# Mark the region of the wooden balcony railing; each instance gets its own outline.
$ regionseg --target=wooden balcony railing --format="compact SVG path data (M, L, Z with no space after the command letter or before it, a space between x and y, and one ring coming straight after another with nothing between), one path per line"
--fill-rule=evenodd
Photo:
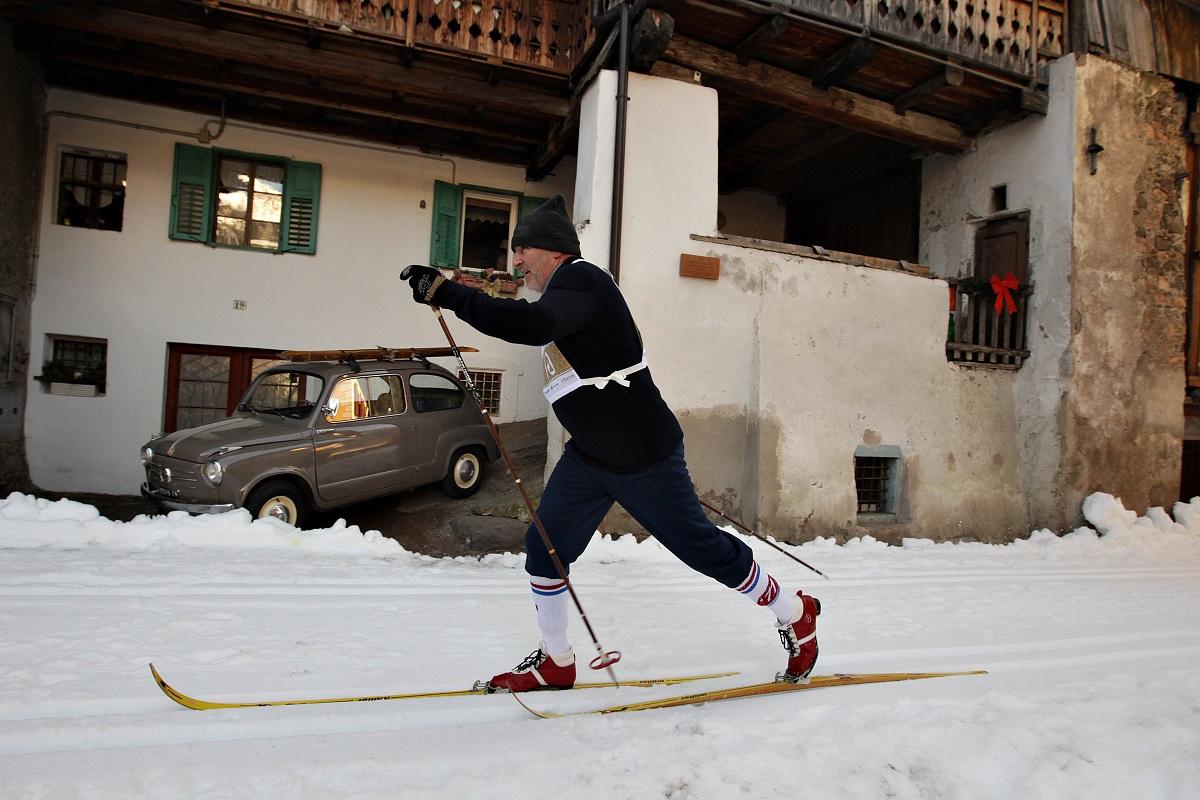
M566 75L575 68L590 35L589 3L572 0L205 0L206 4L244 11L260 11L277 17L338 30L344 26L360 35L394 41L410 46L432 46Z
M1004 297L999 298L988 281L977 278L947 279L950 286L950 313L946 349L948 360L965 365L1001 369L1018 369L1030 354L1026 342L1026 323L1029 298L1034 287L1030 284L1019 285L1006 293L1012 298L1012 307Z
M1065 0L784 0L783 4L798 13L848 23L859 29L934 51L956 55L962 59L1024 76L1032 75L1035 58L1033 44L1037 43L1038 63L1062 55L1068 48ZM1037 16L1036 36L1031 22Z

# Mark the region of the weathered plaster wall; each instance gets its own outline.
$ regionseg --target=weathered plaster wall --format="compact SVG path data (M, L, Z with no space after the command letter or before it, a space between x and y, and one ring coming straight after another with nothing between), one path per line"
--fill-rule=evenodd
M1184 103L1170 81L1091 55L1079 59L1075 127L1073 271L1071 374L1065 425L1067 433L1063 478L1070 500L1077 501L1097 489L1119 495L1130 509L1169 504L1177 499L1183 429L1184 365L1186 302L1183 213L1178 176L1185 172ZM1083 154L1092 126L1102 147L1094 176Z
M337 348L444 344L444 337L429 309L416 305L398 275L405 264L428 261L434 180L494 187L545 197L559 190L570 196L573 162L542 184L526 184L523 169L463 159L438 159L230 123L215 146L321 163L323 168L317 255L272 254L174 241L167 238L174 144L196 140L148 128L199 131L204 116L52 89L50 109L140 124L144 128L52 115L44 181L47 192L56 179L57 154L62 146L86 147L128 154L128 188L124 227L120 233L56 226L49 195L43 201L38 293L33 309L32 364L42 364L47 333L107 338L109 361L106 396L89 398L49 395L32 380L26 424L30 468L34 482L45 489L135 493L143 477L136 448L162 425L167 341L264 348ZM545 415L538 351L483 336L449 316L458 344L480 348L466 359L472 368L503 370L504 384L499 420L530 419ZM233 310L233 299L246 300L247 310Z
M1050 64L1049 107L1046 116L1033 116L980 138L976 150L957 156L934 155L923 161L920 248L920 260L941 276L973 275L975 220L989 214L992 187L1006 185L1009 210L1028 210L1030 229L1029 253L1031 279L1036 285L1030 300L1027 332L1030 355L1011 383L1016 411L1015 439L1019 448L1019 485L1030 520L1055 529L1074 525L1079 502L1066 498L1062 481L1047 478L1061 474L1065 434L1065 414L1069 367L1065 354L1070 343L1072 187L1075 156L1075 57L1070 55Z
M892 539L904 535L1006 537L1029 530L1017 479L1013 374L972 372L947 363L944 353L947 287L943 281L691 239L692 234L713 235L717 198L717 96L704 87L641 76L632 76L621 285L646 340L651 372L684 427L691 475L702 494L749 519L760 517L769 531L793 539L864 533L856 518L853 459L857 445L895 445L901 448L907 473L898 523L869 529L876 535ZM679 277L679 255L685 252L720 257L722 273L718 282ZM579 164L592 163L605 146L603 130L581 135ZM629 529L626 520L609 520L610 528ZM596 97L612 96L602 78ZM577 191L584 197L582 172Z
M0 488L22 486L28 479L23 429L26 379L29 360L29 309L34 282L38 204L31 199L38 196L41 171L45 91L39 67L31 60L13 51L10 26L0 18L0 184L0 296L13 301L16 322L11 373L0 372Z

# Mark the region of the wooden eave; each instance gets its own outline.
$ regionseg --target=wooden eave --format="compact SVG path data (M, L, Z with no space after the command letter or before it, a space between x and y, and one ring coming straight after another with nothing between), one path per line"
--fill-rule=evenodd
M540 178L575 147L581 91L600 60L607 31L591 36L575 56L575 72L541 70L507 60L440 47L412 47L393 37L304 21L303 16L213 0L65 0L51 4L34 0L0 0L0 14L12 22L15 46L41 60L52 85L216 115L222 109L233 119L526 166L532 179ZM980 131L1038 110L1045 93L1001 71L968 64L949 81L946 76L960 60L945 54L861 42L861 32L778 12L804 0L773 4L731 0L666 0L665 9L674 19L674 37L652 73L691 81L693 74L720 92L720 173L722 187L748 187L795 197L928 152L962 152ZM908 97L901 111L892 104Z
M21 0L0 0L0 14L13 24L15 46L42 61L52 85L216 115L223 104L228 118L508 163L525 164L556 123L566 117L569 109L567 76L433 50L415 50L375 38L324 30L316 31L265 16L235 13L188 0L114 0L105 3L76 0L51 4Z

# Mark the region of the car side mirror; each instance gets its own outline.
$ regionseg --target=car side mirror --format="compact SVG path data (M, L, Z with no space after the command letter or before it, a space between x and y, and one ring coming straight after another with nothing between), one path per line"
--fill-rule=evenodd
M322 406L321 411L328 416L336 416L337 413L340 406L340 401L334 397L328 398L327 405Z

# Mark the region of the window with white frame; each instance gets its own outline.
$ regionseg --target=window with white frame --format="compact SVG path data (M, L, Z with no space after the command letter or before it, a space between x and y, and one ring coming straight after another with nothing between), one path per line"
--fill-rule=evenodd
M544 202L545 198L534 197L507 190L476 186L454 184L435 181L434 192L430 263L438 267L464 269L478 274L490 269L502 273L511 271L512 259L510 241L518 219Z

